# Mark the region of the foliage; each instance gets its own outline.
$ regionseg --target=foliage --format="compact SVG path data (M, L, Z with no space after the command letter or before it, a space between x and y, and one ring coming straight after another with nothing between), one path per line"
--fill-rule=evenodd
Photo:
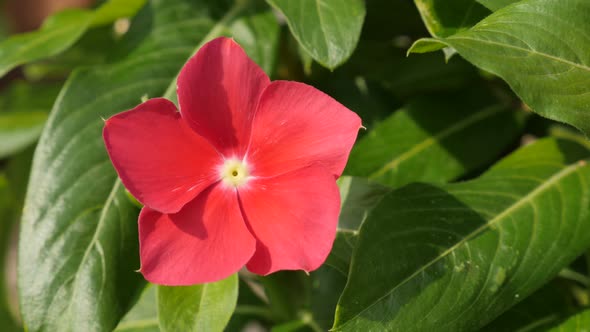
M0 99L0 263L10 271L11 236L18 227L18 307L4 274L0 278L0 326L7 331L222 331L239 331L253 324L274 331L573 331L590 326L590 143L590 2L584 0L257 0L107 0L92 9L70 9L50 16L38 31L9 36L0 42L0 75L4 76ZM150 286L138 272L137 204L125 190L110 163L102 141L103 119L138 105L144 98L165 97L175 102L176 76L186 60L208 41L219 36L232 36L273 79L302 81L321 89L360 115L364 125L340 180L341 209L337 236L325 265L307 275L300 271L285 271L258 277L244 270L221 282L184 287ZM114 33L113 26L129 18L130 30Z

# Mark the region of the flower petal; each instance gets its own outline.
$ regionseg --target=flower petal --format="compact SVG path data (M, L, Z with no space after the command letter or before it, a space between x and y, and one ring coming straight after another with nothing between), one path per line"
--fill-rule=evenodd
M310 271L317 269L325 260L331 249L335 237L340 207L340 196L332 173L320 166L313 166L271 178L252 178L247 185L238 188L239 196L245 219L257 240L256 252L246 267L252 272L264 275L280 270L290 270L299 269Z
M284 173L304 167L319 162L336 176L340 176L346 164L348 156L357 136L358 131L361 126L361 120L357 115L324 93L310 86L301 83L285 81L274 81L265 90L261 98L258 109L253 122L251 141L247 159L253 168L252 173L263 176L270 176Z
M220 37L204 45L195 56L191 58L183 68L178 79L178 99L182 116L196 132L206 138L222 153L227 157L242 157L246 150L250 135L251 123L260 95L265 87L271 82L262 69L249 58L239 45L229 38Z
M222 158L212 146L203 138L194 133L182 120L173 103L165 99L157 98L149 100L133 109L116 115L107 120L103 132L103 137L112 162L126 188L143 204L155 210L166 213L178 212L185 204L193 199L203 190L219 179L216 169L222 162Z
M139 220L141 272L149 282L166 285L188 285L218 281L238 271L251 257L255 249L255 240L247 228L241 214L235 189L226 188L221 184L216 184L205 191L176 214L162 214L148 208L142 209Z

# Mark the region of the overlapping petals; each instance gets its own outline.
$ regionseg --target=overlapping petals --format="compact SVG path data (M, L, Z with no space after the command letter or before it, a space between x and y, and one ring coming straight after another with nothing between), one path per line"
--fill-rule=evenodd
M236 192L218 183L205 191L176 214L163 214L144 206L139 218L141 270L147 280L157 284L187 285L217 281L222 276L228 276L240 269L253 255L255 248L255 240L248 230L241 213Z
M226 156L243 156L249 140L251 129L251 123L254 116L259 98L265 87L271 83L268 77L245 53L240 46L230 39L224 38L218 38L204 45L194 57L189 60L181 72L178 79L178 99L182 116L195 131L207 139L222 153Z
M174 104L166 99L156 98L147 101L132 110L115 115L106 121L103 135L108 153L124 185L142 204L164 213L176 213L201 192L216 181L218 177L214 168L222 161L222 156L213 148L209 142L189 128L181 118Z
M232 39L218 38L205 45L183 68L178 80L179 113L172 103L163 99L152 99L129 111L117 115L105 122L104 137L108 152L119 175L128 190L144 204L139 220L141 271L149 282L170 285L184 285L216 281L231 275L245 265L252 272L264 275L280 270L302 269L310 272L322 264L330 251L335 235L341 199L334 179L341 175L361 124L359 117L327 95L306 84L284 81L272 82Z
M248 155L248 159L257 173L263 176L277 175L319 163L332 172L336 177L340 176L345 166L351 149L356 139L357 133L361 125L360 117L324 93L308 85L296 82L284 81L274 81L265 90L261 97L255 118L252 125L252 135Z
M331 172L321 166L315 165L270 178L261 178L253 179L246 188L239 188L239 195L246 221L257 240L256 252L246 267L252 272L264 275L280 270L292 270L301 269L307 271L315 270L323 263L330 251L335 235L340 207L340 199L339 192Z

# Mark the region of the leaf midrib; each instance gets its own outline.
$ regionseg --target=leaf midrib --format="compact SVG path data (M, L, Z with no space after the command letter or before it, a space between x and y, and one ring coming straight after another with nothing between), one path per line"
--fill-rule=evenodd
M78 286L78 276L82 268L87 260L94 245L99 243L98 238L104 225L105 220L109 210L115 199L117 192L121 185L121 181L117 178L110 193L101 210L101 213L95 230L92 238L85 251L80 263L76 269L75 273L72 274L73 278L72 293L70 299L76 299L76 291L79 287ZM68 307L67 312L70 312L72 305L74 301L70 300ZM104 287L101 286L100 293L102 293ZM104 270L102 274L106 273ZM104 286L104 279L102 285Z
M546 58L553 61L558 62L578 68L582 70L590 72L590 68L584 64L579 64L572 61L557 57L553 55L542 52L536 50L524 48L509 44L493 41L480 39L472 37L460 36L452 36L445 39L448 40L465 40L483 43L512 49L522 52L531 54Z
M441 141L451 135L467 127L472 124L506 110L506 108L502 106L491 106L463 120L458 122L434 135L427 138L418 144L415 145L410 149L404 152L383 166L378 170L372 173L369 177L369 179L375 179L381 176L415 155Z
M331 63L331 49L330 45L328 41L327 34L325 29L324 22L320 8L320 0L314 0L316 5L316 9L318 14L318 19L320 23L320 30L322 33L323 38L326 46L326 49L328 53L328 58Z
M562 179L573 173L586 165L586 163L578 162L575 164L565 167L526 195L521 199L517 201L492 219L476 229L454 245L418 269L372 303L358 313L336 328L336 331L349 324L363 313L367 311L397 290L399 288L430 267L451 253L464 244L503 219L503 218L527 203ZM354 263L355 258L353 255L351 262L351 270ZM337 308L337 314L340 308Z

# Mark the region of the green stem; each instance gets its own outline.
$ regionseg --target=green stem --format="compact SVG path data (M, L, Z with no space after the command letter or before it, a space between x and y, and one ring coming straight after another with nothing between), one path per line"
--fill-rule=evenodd
M589 277L585 275L568 268L565 268L560 271L558 275L561 277L578 282L585 286L585 287L589 287L590 285L590 279Z

